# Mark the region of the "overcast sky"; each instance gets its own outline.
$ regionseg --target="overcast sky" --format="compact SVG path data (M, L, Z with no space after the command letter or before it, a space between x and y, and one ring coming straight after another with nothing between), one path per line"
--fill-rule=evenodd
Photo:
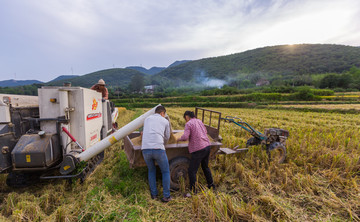
M360 46L360 0L215 0L18 0L0 0L0 80L14 79L18 80L35 79L42 81L49 81L60 75L81 75L108 68L123 68L127 66L141 66L148 68L155 66L165 67L177 60L193 60L241 52L260 47L286 44L309 43L327 43Z

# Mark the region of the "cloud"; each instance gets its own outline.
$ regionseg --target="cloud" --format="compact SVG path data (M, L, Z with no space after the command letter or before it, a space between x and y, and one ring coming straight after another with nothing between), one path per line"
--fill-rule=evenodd
M359 22L360 2L356 0L330 1L315 0L200 0L195 1L189 0L180 1L168 0L147 1L143 0L55 0L51 1L41 0L34 1L4 0L0 9L0 27L2 31L0 38L0 78L5 79L13 78L15 72L18 79L35 78L46 81L62 74L71 74L71 69L76 74L84 74L102 69L116 67L125 67L131 65L142 65L148 68L152 66L167 66L176 60L195 59L224 55L270 45L305 43L328 43L354 45L360 45Z

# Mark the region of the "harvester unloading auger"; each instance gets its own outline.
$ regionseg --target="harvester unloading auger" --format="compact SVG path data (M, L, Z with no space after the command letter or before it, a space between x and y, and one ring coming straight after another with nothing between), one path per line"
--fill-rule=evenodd
M156 106L142 115L137 118L108 136L102 140L90 147L83 152L75 155L71 154L66 155L61 165L60 169L60 173L64 175L71 173L76 167L76 164L82 161L87 161L102 152L107 148L125 137L142 126L146 118L151 115L155 113Z
M142 125L146 117L154 113L155 107L141 116L126 125L115 132L116 121L118 114L117 109L107 100L103 100L100 93L89 89L78 87L42 87L38 92L39 97L33 96L9 95L0 94L0 173L8 173L7 184L14 187L26 186L35 183L40 179L77 178L84 179L103 159L105 149L134 131ZM80 172L70 175L81 161L85 163L85 167L81 168Z

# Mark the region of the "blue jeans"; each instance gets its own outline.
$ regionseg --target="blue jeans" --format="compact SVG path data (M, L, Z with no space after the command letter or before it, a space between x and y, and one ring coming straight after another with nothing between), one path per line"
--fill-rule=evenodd
M167 198L170 197L170 173L168 159L165 150L159 149L143 149L142 152L145 161L148 168L148 177L151 195L156 196L158 195L158 192L156 184L156 171L155 160L159 166L161 170L162 175L163 195L163 196Z

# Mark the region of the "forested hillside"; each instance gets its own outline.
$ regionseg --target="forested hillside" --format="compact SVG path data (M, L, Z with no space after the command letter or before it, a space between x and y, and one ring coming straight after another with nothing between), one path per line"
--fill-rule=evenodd
M71 82L73 86L89 87L96 83L100 78L104 79L108 87L115 92L138 92L143 90L144 85L158 85L155 91L168 94L175 90L182 90L188 92L197 91L205 87L220 87L227 85L239 89L253 88L260 85L281 86L289 87L306 85L313 86L317 88L338 88L344 90L360 90L360 48L350 46L323 44L303 44L301 45L289 45L265 47L225 56L222 56L191 61L178 61L168 67L159 73L154 75L150 75L133 69L124 69L118 68L103 70L80 76L48 82L46 85L63 85L64 82ZM0 88L0 92L7 93L17 89L4 88Z
M335 73L341 73L349 69L353 66L360 67L360 48L340 45L318 44L304 44L300 45L289 45L265 47L225 56L221 56L212 58L207 58L193 61L180 65L166 69L154 77L164 77L174 80L179 80L174 82L203 80L201 77L214 78L226 80L246 80L255 81L264 78L271 81L278 79L294 81L293 80L305 75L310 76L314 74Z
M113 68L115 69L111 69L103 70L99 71L69 79L57 81L52 81L46 84L51 85L62 85L64 81L65 82L71 82L73 87L74 86L90 87L94 84L97 83L100 78L104 79L105 83L106 81L107 86L116 86L120 87L125 88L130 84L131 80L134 76L139 76L143 77L146 75L136 70L129 69Z
M99 78L103 78L109 86L114 86L125 88L130 83L131 79L134 75L139 74L144 78L145 84L155 83L173 87L184 85L191 83L203 83L205 79L225 80L227 84L236 84L244 80L246 84L250 83L254 84L261 79L265 79L271 82L280 85L292 84L299 85L311 85L313 80L325 77L318 75L330 73L342 73L349 70L354 66L360 67L360 48L356 47L337 45L305 44L302 45L291 45L275 46L255 49L240 53L230 55L191 61L178 65L169 67L157 74L150 76L132 69L109 69L96 72L66 80L72 82L73 85L88 87L95 83ZM62 84L63 81L49 82L50 85Z

